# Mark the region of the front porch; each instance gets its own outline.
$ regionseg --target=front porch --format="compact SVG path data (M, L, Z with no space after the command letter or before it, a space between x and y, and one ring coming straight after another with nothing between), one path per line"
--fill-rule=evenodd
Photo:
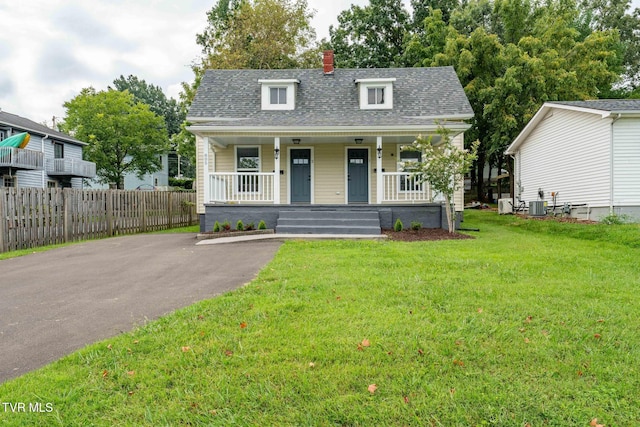
M245 224L264 222L278 233L292 233L379 234L381 228L392 228L398 218L408 228L414 221L426 228L447 228L442 196L433 191L429 183L420 183L411 173L411 162L418 161L422 153L403 149L415 139L415 133L409 131L380 136L362 131L363 135L312 134L305 137L257 136L249 135L196 137L197 145L200 149L199 174L203 179L198 182L198 212L201 216L201 232L211 231L215 222L229 222L233 228L239 219ZM462 211L462 190L454 198L455 210ZM456 144L463 147L463 135L460 131L453 137ZM433 142L438 143L440 136L433 132Z

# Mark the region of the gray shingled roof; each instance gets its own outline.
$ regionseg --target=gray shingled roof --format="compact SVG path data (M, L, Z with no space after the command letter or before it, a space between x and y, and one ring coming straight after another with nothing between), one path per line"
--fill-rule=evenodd
M207 70L188 113L189 119L207 126L227 126L238 123L245 127L281 126L385 126L433 124L433 117L470 118L474 113L453 67L434 67L430 68L349 69L336 69L334 75L324 75L321 69L257 70ZM261 111L261 86L258 79L296 79L300 81L297 91L295 110L283 111ZM358 89L354 79L368 79L373 78L395 78L393 89L393 110L361 110L359 105ZM244 120L236 122L218 120L201 123L206 118L239 118Z
M42 136L47 135L51 138L80 145L87 145L87 143L78 140L62 132L55 130L43 125L17 115L9 113L4 111L0 111L0 126L8 126L16 129L17 130L38 134Z
M593 109L612 112L627 112L636 111L640 112L640 99L599 99L601 100L579 101L555 101L549 103L576 107Z

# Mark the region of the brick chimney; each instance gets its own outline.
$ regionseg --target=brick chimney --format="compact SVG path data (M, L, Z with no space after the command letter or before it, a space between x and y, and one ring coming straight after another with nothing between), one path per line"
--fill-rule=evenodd
M334 73L334 54L333 50L327 50L323 52L323 71L325 75L333 75Z

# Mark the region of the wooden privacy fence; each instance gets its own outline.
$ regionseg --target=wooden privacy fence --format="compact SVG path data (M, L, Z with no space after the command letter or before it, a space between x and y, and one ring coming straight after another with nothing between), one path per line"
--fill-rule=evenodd
M2 188L0 192L0 252L22 249L67 242L166 229L196 224L198 220L195 209L195 193L179 192L143 191L17 188Z

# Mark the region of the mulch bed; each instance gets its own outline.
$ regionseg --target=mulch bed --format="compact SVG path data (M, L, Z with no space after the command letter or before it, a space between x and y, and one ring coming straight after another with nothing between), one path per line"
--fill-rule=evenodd
M409 229L398 232L391 229L383 229L382 233L388 236L389 240L410 242L415 241L433 241L440 240L463 239L474 239L475 237L459 233L450 233L446 230L437 228L432 229L430 228L423 228L418 230Z

